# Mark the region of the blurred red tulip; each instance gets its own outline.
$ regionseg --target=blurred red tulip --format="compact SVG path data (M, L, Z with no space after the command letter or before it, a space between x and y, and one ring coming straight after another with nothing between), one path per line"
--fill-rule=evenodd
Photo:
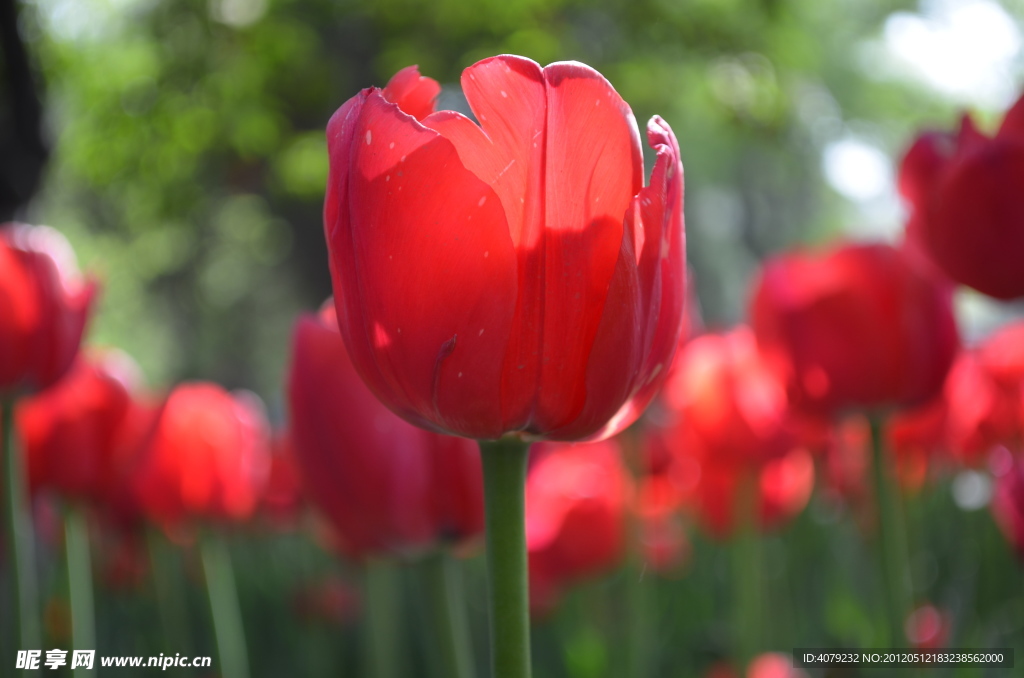
M411 67L398 73L385 89L365 89L337 110L327 129L330 164L324 219L341 330L359 375L388 407L416 425L480 439L495 439L510 431L561 441L610 435L632 423L655 394L671 360L683 322L685 289L682 169L677 142L669 126L656 116L648 125L648 140L658 155L649 187L644 188L640 137L630 108L599 73L575 61L543 67L525 58L504 55L483 60L463 72L462 87L480 125L453 111L430 112L437 85Z
M809 501L814 486L814 464L809 452L798 447L782 457L754 467L738 467L708 463L701 465L695 504L698 519L711 535L719 539L730 537L738 527L737 512L743 502L739 494L747 486L755 492L756 528L763 531L779 528L799 514Z
M483 490L479 451L473 441L428 432L408 424L384 407L371 393L354 370L338 330L333 306L327 305L319 316L305 315L298 320L294 332L289 387L292 445L308 497L330 519L344 550L354 555L399 553L430 546L439 540L459 541L479 535L483 529Z
M806 672L793 666L792 655L770 652L761 654L753 659L747 667L746 678L807 678Z
M83 283L78 273L71 247L59 233L46 227L33 227L21 224L5 224L0 227L0 396L37 392L53 384L69 369L78 351L95 288L94 283Z
M850 505L857 509L863 509L872 491L868 481L868 476L870 469L870 424L864 415L855 414L843 418L836 423L828 443L825 447L822 462L823 486L833 499L837 499L841 503Z
M286 433L279 433L272 436L270 467L268 478L261 500L263 513L274 526L281 528L292 528L297 521L302 508L302 482L290 436Z
M562 588L578 580L601 573L615 566L623 555L627 507L631 496L631 484L621 458L621 452L615 439L586 444L537 443L531 453L536 456L526 480L526 536L529 560L531 606L535 612L543 612L554 604Z
M155 521L168 529L181 528L191 519L219 521L240 521L249 517L255 509L269 470L269 428L260 404L255 396L246 392L229 393L215 383L195 382L178 385L170 394L162 410L151 442L134 479L137 496L146 513Z
M889 420L886 427L886 440L896 466L896 475L902 487L907 490L916 491L922 487L926 479L931 461L943 456L948 448L947 432L948 428L948 411L946 399L940 396L917 408L895 413Z
M952 311L950 288L912 263L908 254L887 245L845 245L820 256L790 252L766 263L755 291L752 312L754 327L763 350L787 381L794 405L818 414L833 414L848 408L906 407L924 402L939 393L958 346L957 330Z
M149 559L143 534L140 530L126 529L106 523L99 523L100 530L92 532L98 546L92 550L99 563L100 576L107 587L114 590L139 591L148 584L149 568Z
M1019 199L1024 187L1024 100L1023 96L1007 114L999 131L991 138L978 131L970 117L964 115L959 134L928 133L921 135L908 150L900 166L899 189L912 208L907 238L919 241L923 250L954 280L995 298L1010 299L1024 296L1024 267L1020 263L1024 255L1024 203Z
M300 621L307 623L318 623L337 626L346 624L357 619L360 613L362 602L359 591L340 577L333 575L308 584L296 591L292 600L293 610Z
M89 357L80 357L65 377L50 389L23 401L19 406L16 419L27 456L29 485L34 492L44 489L52 490L71 500L88 502L104 508L123 507L128 474L144 449L147 434L153 423L153 413L133 398L139 387L138 368L130 357L118 351L109 351Z
M983 464L992 450L1014 438L1021 427L1020 416L1018 411L1019 401L1008 394L979 360L977 352L962 352L950 371L944 391L947 407L947 435L950 454L960 462L973 467Z
M796 430L789 420L789 405L784 385L762 359L752 332L745 326L723 334L708 334L694 339L681 349L672 367L671 376L662 393L663 404L675 420L666 432L669 446L711 461L716 465L733 464L755 465L784 455L797 444Z
M639 546L645 562L655 572L664 573L678 570L689 559L690 545L681 518L683 496L674 480L667 474L646 475L639 481L635 505L639 534Z
M933 650L945 647L948 641L951 623L948 615L931 604L927 604L919 607L909 614L905 626L905 634L912 647L918 649Z
M997 524L1007 540L1016 552L1020 560L1024 563L1024 460L1019 456L1012 455L1009 451L1001 449L992 462L995 469L995 490L991 504L991 509Z
M1018 320L1001 328L986 339L978 349L978 359L988 374L1001 386L1015 396L1020 394L1024 388L1024 321Z

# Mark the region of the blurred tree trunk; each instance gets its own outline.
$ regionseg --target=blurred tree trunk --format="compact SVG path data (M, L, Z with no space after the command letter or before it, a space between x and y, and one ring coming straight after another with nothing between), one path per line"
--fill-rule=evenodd
M0 221L7 221L16 216L38 189L43 169L49 155L49 150L42 135L42 103L33 75L27 48L19 29L20 6L17 0L0 0L0 43L2 50L0 96Z

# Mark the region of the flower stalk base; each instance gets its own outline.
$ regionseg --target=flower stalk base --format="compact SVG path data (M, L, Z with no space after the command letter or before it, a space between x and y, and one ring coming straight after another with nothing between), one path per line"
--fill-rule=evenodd
M525 485L529 444L517 438L506 437L496 441L480 441L485 488L487 558L489 579L493 678L531 678L527 556L525 528Z

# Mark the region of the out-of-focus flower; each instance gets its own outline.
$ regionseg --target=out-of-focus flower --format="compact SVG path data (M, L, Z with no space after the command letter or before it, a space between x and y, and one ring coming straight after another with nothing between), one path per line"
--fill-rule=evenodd
M290 433L296 459L309 500L330 520L342 549L355 556L401 554L442 542L457 542L481 534L484 525L482 475L478 449L471 440L440 435L414 427L393 414L376 399L356 373L339 334L333 305L326 305L319 316L305 315L299 318L294 331L289 382Z
M166 528L182 528L189 520L240 521L248 518L255 510L269 470L269 427L258 399L248 392L229 393L218 385L204 382L184 383L173 389L163 407L148 450L134 477L134 487L139 501L149 517Z
M669 473L646 475L639 479L634 508L637 519L639 546L645 563L655 572L664 573L676 571L688 561L690 553L690 544L683 525L681 512L684 496Z
M143 536L139 530L130 529L104 522L96 524L99 529L91 532L97 546L93 551L98 562L99 575L108 588L115 590L139 591L148 583L149 569L149 559Z
M288 528L294 526L303 507L302 482L290 437L287 433L279 433L272 436L270 467L268 479L261 499L262 511L272 524L281 528Z
M755 527L760 530L777 529L798 515L809 501L814 486L814 464L809 452L801 448L796 448L782 457L754 467L739 467L706 463L701 465L694 508L701 524L716 538L729 538L738 527L738 512L746 502L753 502ZM746 498L739 495L743 492L752 492L754 496Z
M359 591L340 577L335 574L307 584L295 592L292 601L293 610L300 621L307 623L318 623L330 625L344 625L357 619L360 613L362 604Z
M907 229L907 239L920 241L921 248L953 280L996 298L1009 299L1024 296L1024 267L1020 263L1024 255L1024 203L1019 199L1024 187L1024 100L1023 96L1007 114L999 131L991 138L977 130L971 118L964 115L958 134L931 132L920 135L907 152L900 166L899 189L913 210Z
M105 351L89 357L80 357L62 380L45 391L20 403L16 420L26 454L30 488L35 492L44 489L54 491L68 499L87 502L95 506L117 510L129 502L126 480L133 464L138 463L154 421L153 411L136 400L139 390L138 368L130 357L118 351Z
M526 486L526 537L529 560L531 608L537 613L551 609L566 586L614 567L622 558L628 505L632 492L630 480L622 462L620 449L615 439L586 444L540 443L534 446L535 461L530 469Z
M668 125L657 116L649 123L647 137L657 156L649 187L644 188L640 135L630 108L600 74L579 62L557 63L544 68L525 58L505 55L483 60L463 71L462 88L480 125L454 111L431 112L437 85L410 67L397 74L385 89L364 89L336 111L327 128L330 163L324 218L341 332L359 374L386 405L411 422L435 430L488 440L515 431L536 438L570 440L611 435L635 420L657 391L670 363L683 322L685 287L682 168L677 141Z
M789 420L789 405L784 385L762 359L752 332L745 326L724 334L707 334L692 340L681 350L672 368L672 375L662 393L663 404L675 420L666 435L672 441L670 445L716 464L758 464L784 455L797 444L797 435Z
M761 654L753 659L747 667L746 678L807 678L806 672L793 666L793 660L791 655L773 652Z
M951 623L948 615L931 604L927 604L919 607L908 615L905 625L905 634L912 647L919 649L932 650L945 647L948 641Z
M762 349L787 382L794 405L817 414L832 414L848 409L874 409L912 406L925 402L939 393L959 344L951 301L951 288L915 264L906 253L887 245L845 245L819 256L792 252L767 261L757 285L752 308L753 325Z
M995 472L995 490L991 504L991 509L997 524L1007 540L1014 549L1020 559L1024 563L1024 462L1018 457L1014 457L1007 449L1001 449L992 461Z
M36 392L53 384L69 369L78 351L95 288L94 283L81 281L70 245L58 232L46 227L33 227L21 224L0 225L0 396Z
M993 378L991 374L979 360L976 352L963 352L957 359L948 377L944 392L947 405L947 436L950 453L959 462L971 466L983 464L989 453L997 446L1015 437L1021 426L1018 412L1019 400L1011 397Z
M922 487L926 479L932 461L945 455L948 445L947 433L948 427L948 410L945 398L940 396L917 408L895 413L887 423L886 430L886 440L894 462L897 479L905 490L916 491Z
M855 414L843 418L836 423L822 456L822 485L830 498L859 510L865 507L872 491L868 479L870 467L870 424L864 416Z

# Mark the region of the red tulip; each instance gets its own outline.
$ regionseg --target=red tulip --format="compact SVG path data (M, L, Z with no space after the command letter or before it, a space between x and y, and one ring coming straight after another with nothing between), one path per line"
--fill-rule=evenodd
M814 463L808 451L798 448L779 458L753 468L743 468L709 463L700 465L695 501L697 516L706 529L716 538L729 538L737 528L737 511L742 505L740 494L744 486L744 474L752 474L755 508L755 528L764 531L777 529L798 515L809 501L814 486Z
M462 541L483 531L483 489L479 453L473 441L436 434L414 427L393 414L374 397L356 373L337 328L333 306L326 307L319 316L305 315L296 322L289 385L292 444L309 499L325 514L336 531L343 549L354 555L397 553L426 547L440 540Z
M869 481L870 465L870 424L864 416L856 414L842 419L835 424L828 442L824 448L822 470L824 487L833 498L862 511L872 491Z
M626 511L631 494L630 480L622 462L619 447L613 439L589 444L565 444L541 443L534 446L535 461L529 471L526 488L526 537L528 549L532 607L538 612L550 607L563 587L573 582L611 569L622 558L625 533Z
M329 575L319 580L308 583L295 591L292 600L293 611L300 621L309 624L319 623L331 626L345 625L357 619L361 611L362 603L358 589L337 575Z
M979 361L990 376L1010 394L1020 394L1024 388L1024 322L1019 320L1001 328L985 340L978 350Z
M899 189L912 208L907 238L919 241L924 251L954 280L995 298L1008 299L1024 296L1024 267L1020 263L1024 255L1024 205L1019 198L1024 188L1024 100L1023 96L1007 114L999 131L991 138L978 131L968 115L963 117L959 134L927 133L920 136L906 153L900 168Z
M654 395L672 357L683 320L685 292L682 171L677 143L668 125L655 116L648 125L648 139L658 155L649 187L644 188L639 134L631 110L601 75L580 63L557 63L544 68L522 57L500 56L480 61L463 72L462 87L480 125L453 111L430 112L437 85L410 67L397 74L385 89L365 89L336 111L327 128L330 165L324 219L341 331L358 373L387 407L419 426L480 439L496 439L508 432L524 432L533 437L565 440L609 435L633 422Z
M752 311L754 327L763 350L787 381L794 404L811 413L830 414L849 408L905 407L919 404L938 394L959 344L949 288L913 264L908 255L887 245L845 245L820 256L790 252L766 263L755 291Z
M1020 560L1024 563L1024 461L1019 456L1015 457L1004 449L995 458L995 491L990 505L997 524L1007 540L1016 552Z
M794 667L792 655L770 652L759 655L753 659L747 667L746 678L807 678L807 672Z
M896 474L901 486L908 490L918 490L924 484L931 461L944 455L948 447L947 435L949 414L945 398L940 396L917 408L897 413L886 423L886 438L894 459Z
M229 393L219 386L211 383L195 382L179 385L172 391L163 408L149 448L135 478L135 487L140 502L150 517L167 528L181 528L186 520L240 521L249 517L255 509L269 469L269 428L256 397L246 393Z
M302 508L302 483L291 440L287 433L274 435L271 446L272 450L268 478L261 501L263 512L271 524L280 528L293 528Z
M797 443L797 431L790 419L789 405L784 385L762 359L753 334L748 328L742 327L725 334L707 334L690 341L677 356L662 395L665 406L675 419L675 425L666 434L670 447L687 448L687 452L706 459L715 464L758 464L788 453Z
M94 284L80 281L70 246L60 233L45 227L32 227L20 224L0 225L0 397L34 392L52 385L69 369L78 350L95 289Z
M681 520L681 509L684 497L674 480L667 474L646 475L639 481L635 506L640 549L646 564L656 572L670 572L678 569L690 558L690 545Z
M31 490L50 489L70 499L106 505L123 504L119 496L125 494L125 483L130 467L143 451L147 430L152 424L152 414L132 398L138 387L138 369L128 356L114 351L87 358L79 358L65 377L50 389L20 403L16 419L27 457L29 483Z
M950 633L951 621L948 614L929 604L916 608L908 617L905 624L905 634L912 647L916 649L934 650L946 647Z
M1018 411L1019 400L1010 396L1000 385L980 361L977 352L964 352L958 357L949 374L944 392L947 405L947 435L950 452L959 462L972 466L982 464L993 449L1014 439L1021 428Z

